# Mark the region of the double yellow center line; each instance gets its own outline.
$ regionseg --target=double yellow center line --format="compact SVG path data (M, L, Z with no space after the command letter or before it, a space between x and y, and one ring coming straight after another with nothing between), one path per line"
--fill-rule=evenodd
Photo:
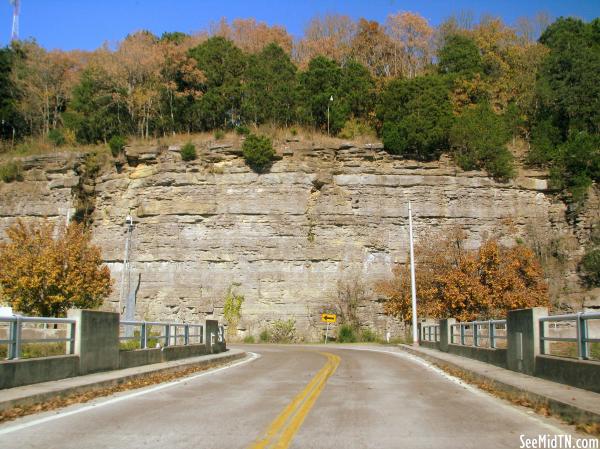
M312 379L302 391L289 403L269 426L266 431L263 437L248 448L251 449L283 449L287 448L321 393L329 377L334 374L340 362L340 357L330 353L320 352L320 354L327 357L327 362L323 367Z

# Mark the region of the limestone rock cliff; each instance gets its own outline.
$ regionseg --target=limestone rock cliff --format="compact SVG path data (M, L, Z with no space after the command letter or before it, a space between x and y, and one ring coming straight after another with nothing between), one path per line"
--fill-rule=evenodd
M138 274L142 276L136 298L137 318L193 320L222 316L223 296L232 283L245 298L238 335L256 335L273 320L294 318L299 335L314 339L323 333L318 315L336 301L337 283L358 280L369 289L375 280L390 276L393 263L405 262L408 249L407 206L409 198L413 204L416 240L428 238L434 231L458 226L468 233L468 244L474 247L489 235L503 234L507 244L514 244L517 239L539 240L540 244L551 238L565 243L567 258L554 294L578 293L576 266L597 210L583 211L575 223L566 220L566 206L549 191L543 172L523 171L513 183L498 183L481 172L462 172L446 159L430 163L402 160L386 154L379 144L356 145L351 143L322 146L300 142L289 142L278 150L278 157L269 172L259 175L247 168L236 145L203 144L196 161L183 162L176 147L128 148L119 170L112 165L93 179L84 176L83 155L61 154L24 159L25 181L0 185L0 232L18 217L29 220L45 217L64 222L84 196L93 207L92 222L95 243L99 244L115 281L114 291L105 308L123 311L124 299ZM399 323L383 314L382 304L373 293L359 307L362 324L374 327L380 334L401 332ZM121 287L126 234L125 218L130 214L135 222L130 241L130 268Z

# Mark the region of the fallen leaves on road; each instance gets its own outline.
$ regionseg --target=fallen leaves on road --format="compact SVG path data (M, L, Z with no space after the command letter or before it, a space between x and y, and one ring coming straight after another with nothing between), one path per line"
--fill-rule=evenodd
M548 402L529 397L522 393L518 393L505 390L493 382L489 381L484 381L473 375L460 369L447 365L435 362L431 362L436 366L449 374L481 389L495 396L508 401L514 404L532 409L538 414L548 417L551 416L559 419L567 424L572 425L576 424L576 429L595 436L600 436L600 423L576 423L572 420L567 419L563 416L553 410Z
M185 368L177 370L169 369L168 371L143 374L138 375L114 386L94 389L79 393L73 393L62 397L58 397L47 401L26 406L12 408L0 412L0 422L9 421L23 416L45 411L53 410L80 403L84 403L99 397L108 396L118 392L146 387L155 384L167 382L179 378L187 376L200 371L204 371L219 365L218 363L210 363Z

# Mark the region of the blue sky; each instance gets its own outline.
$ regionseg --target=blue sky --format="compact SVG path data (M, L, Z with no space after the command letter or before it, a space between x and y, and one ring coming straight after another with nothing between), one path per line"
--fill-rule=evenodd
M427 1L375 0L298 0L294 1L258 0L66 0L22 0L20 27L20 38L33 37L43 46L49 49L95 49L104 42L115 43L131 32L143 29L148 29L158 35L165 31L176 31L191 32L207 28L210 23L225 17L229 19L252 17L271 25L276 24L285 26L292 35L300 36L309 19L317 14L336 13L347 14L354 18L365 17L383 22L388 14L400 11L411 11L420 13L435 26L454 12L465 10L472 11L476 17L484 13L502 17L507 23L513 23L519 16L532 16L539 11L546 11L553 17L564 15L576 16L588 20L600 16L600 0L495 0L433 0ZM8 0L0 0L0 45L5 45L9 42L12 18L12 8Z

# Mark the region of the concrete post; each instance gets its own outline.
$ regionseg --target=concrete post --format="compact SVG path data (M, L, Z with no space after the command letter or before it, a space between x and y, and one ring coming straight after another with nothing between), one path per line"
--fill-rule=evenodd
M548 315L548 309L545 307L535 307L537 308L513 310L508 312L507 321L507 367L511 370L524 373L529 375L533 375L535 371L535 357L540 354L539 331L539 318Z
M448 318L439 320L439 333L440 337L439 346L440 351L448 352L448 346L451 341L451 325L456 323L456 318Z
M119 314L117 313L88 310L73 309L68 311L68 317L76 320L75 341L74 354L79 355L80 362L79 375L101 371L119 369Z
M220 352L219 348L218 339L219 333L218 324L218 320L206 320L204 328L204 339L206 347L207 353L215 353Z

